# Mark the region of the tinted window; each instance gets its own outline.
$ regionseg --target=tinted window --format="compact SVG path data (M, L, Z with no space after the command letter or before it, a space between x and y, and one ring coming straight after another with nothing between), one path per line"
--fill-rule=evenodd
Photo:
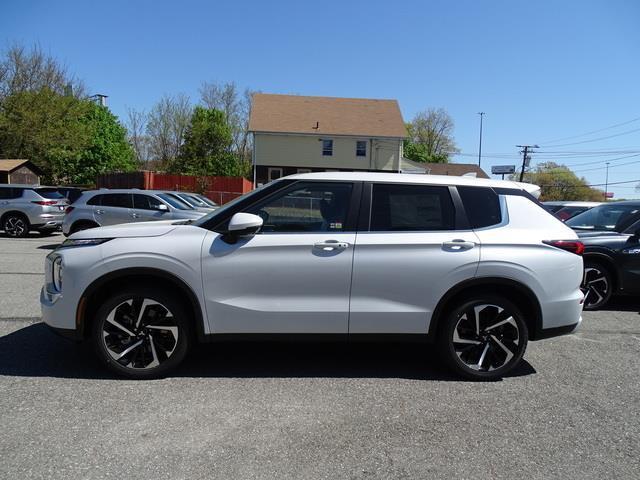
M264 222L261 232L310 232L343 231L346 223L352 188L352 184L342 183L314 183L296 184L282 192L247 209L246 212L261 216Z
M87 200L87 205L101 205L103 195L96 195Z
M582 207L571 206L562 208L554 213L556 217L563 221L565 221L589 209L591 207Z
M20 198L22 196L23 190L24 189L5 187L4 188L0 188L0 199L4 199L4 200Z
M459 186L457 189L461 197L468 220L471 228L481 228L498 224L502 221L499 197L492 189L483 187Z
M177 194L180 199L193 206L205 207L209 206L207 204L198 198L194 196L186 194Z
M370 231L420 231L453 230L455 223L455 213L448 187L414 185L396 185L374 184L373 190Z
M202 195L199 195L198 193L197 197L203 201L205 203L211 206L218 206L217 203L214 202L210 199Z
M125 208L132 208L132 203L131 194L121 193L116 193L112 194L104 194L102 201L102 206L114 207Z
M159 200L151 196L142 194L133 194L133 199L134 209L153 210L158 210L162 202Z
M40 188L38 189L34 189L35 192L42 197L48 199L61 199L65 198L57 189L49 188Z
M589 230L615 230L618 223L623 224L629 218L640 212L640 204L620 204L612 203L612 204L595 207L572 218L566 221L566 224L574 228Z

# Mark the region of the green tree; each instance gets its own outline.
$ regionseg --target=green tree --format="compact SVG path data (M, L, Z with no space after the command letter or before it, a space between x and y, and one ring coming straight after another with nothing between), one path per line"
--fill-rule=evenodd
M46 87L36 91L23 91L9 95L0 103L0 156L7 158L26 158L31 160L43 170L45 183L59 184L64 183L93 184L97 174L117 170L125 171L134 168L133 153L125 137L126 132L115 116L104 107L99 106L90 101L59 94Z
M525 182L535 184L541 187L541 201L565 200L568 201L603 201L603 191L590 187L584 177L579 177L565 165L560 165L553 162L545 162L539 164L531 171L525 173L523 180ZM519 175L512 175L510 179L515 180L519 179Z
M115 171L123 172L135 170L136 166L135 156L132 147L128 141L126 128L121 124L116 116L112 114L108 108L88 101L89 105L86 113L82 119L89 133L89 141L81 151L79 160L74 171L71 176L73 183L79 183L83 184L95 182L97 175Z
M454 122L448 113L443 108L431 109L418 113L411 122L407 123L407 138L404 142L404 157L417 162L448 163L450 156L458 151L453 136Z
M187 128L178 158L170 164L169 170L176 173L195 175L206 175L237 176L245 174L245 166L231 150L233 139L232 131L222 111L196 106L193 112L190 123Z

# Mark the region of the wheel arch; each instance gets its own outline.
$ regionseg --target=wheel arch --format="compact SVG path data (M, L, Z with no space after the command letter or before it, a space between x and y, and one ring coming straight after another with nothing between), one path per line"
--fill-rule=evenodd
M501 295L509 299L525 312L533 312L531 316L525 315L530 340L535 340L539 338L542 331L542 310L538 298L530 288L522 283L509 278L497 277L482 277L464 281L452 287L440 300L434 310L429 327L428 335L429 341L435 341L437 337L439 328L445 315L456 305L457 301L471 294L486 293Z
M206 338L203 321L204 317L199 300L192 288L183 280L177 276L164 270L145 267L134 267L116 270L108 273L93 281L83 292L76 308L76 330L81 338L85 339L88 333L87 325L99 307L100 301L119 288L128 283L149 282L163 285L178 291L193 316L194 327L198 341L203 342Z
M6 212L1 215L0 220L0 228L3 228L4 222L7 217L13 214L18 215L26 219L30 226L30 223L28 215L23 212L19 210L10 210Z

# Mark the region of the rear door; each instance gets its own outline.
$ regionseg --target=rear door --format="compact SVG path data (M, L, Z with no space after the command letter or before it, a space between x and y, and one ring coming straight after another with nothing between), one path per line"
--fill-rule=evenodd
M427 333L432 313L441 297L454 285L475 275L480 255L479 241L473 230L459 230L461 216L454 206L455 189L445 186L410 184L375 184L366 186L363 208L369 208L368 217L361 221L355 247L350 307L349 333Z
M129 193L104 193L102 197L101 205L94 207L94 213L95 219L101 226L125 223L129 223L134 221L132 209L132 195Z

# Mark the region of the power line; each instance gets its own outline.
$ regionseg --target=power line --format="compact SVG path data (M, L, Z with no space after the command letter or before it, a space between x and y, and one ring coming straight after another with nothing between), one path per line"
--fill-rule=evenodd
M594 142L604 140L621 136L640 131L640 128L638 128L616 134L598 138L576 142L562 144L552 145L547 145L550 147L559 147L566 146L575 145Z
M553 140L546 141L540 143L546 144L555 143L561 141L587 136L592 134L597 133L622 126L638 121L640 117L638 117L631 120L623 122L610 126L576 135L567 137L560 138Z
M631 162L626 162L624 163L611 166L608 168L612 168L633 164L640 163L640 161L633 161ZM574 173L579 172L586 172L590 171L601 170L602 167L597 167L599 168L594 168L574 171ZM636 156L640 156L640 155L634 155Z

